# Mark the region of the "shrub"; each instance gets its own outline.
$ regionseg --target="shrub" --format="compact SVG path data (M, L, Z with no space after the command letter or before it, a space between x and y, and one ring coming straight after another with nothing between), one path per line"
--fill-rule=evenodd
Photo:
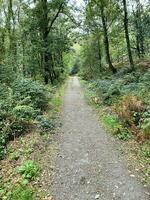
M14 139L15 137L19 137L21 135L29 128L30 125L31 124L26 121L22 119L17 119L17 118L13 120L10 125L10 130L8 136L9 134L9 139Z
M121 132L117 135L118 139L123 140L125 141L130 139L131 138L130 134L126 131L123 131Z
M12 89L4 84L0 84L0 118L2 115L2 113L6 113L7 112L12 108L14 102L13 97L13 93Z
M25 99L29 101L26 103L33 105L33 107L37 109L37 108L42 110L46 110L48 106L49 99L51 98L51 94L49 90L44 85L37 81L34 81L30 79L17 79L12 85L13 90L14 94L14 97L16 101L20 101L21 103Z
M7 117L9 118L3 118L3 119L0 123L0 158L1 160L4 154L5 154L6 150L7 143L11 140L15 139L14 138L19 136L23 134L27 129L28 127L29 129L29 123L25 121L20 119L14 118L11 116Z
M150 118L146 120L145 119L144 125L142 127L143 132L145 140L146 139L150 139Z
M150 69L146 71L147 72L142 75L144 76L141 76L139 80L141 81L139 82L146 82L144 83L149 82L150 82Z
M15 117L22 119L23 119L29 120L36 117L37 112L36 109L35 111L33 107L25 105L22 105L14 107L12 111Z
M89 89L97 93L97 94L104 104L110 105L116 101L116 97L120 96L121 92L121 90L122 82L119 80L115 81L117 80L112 80L109 78L100 80L94 81L92 81L89 85Z
M21 78L23 79L18 79L12 83L9 87L5 84L0 84L0 97L1 95L0 104L0 159L4 155L7 143L12 139L19 136L25 132L26 130L30 128L30 121L47 108L49 104L49 100L51 97L52 91L50 87L46 87L46 86L37 81L34 81L30 79L25 79ZM47 128L50 128L50 125L47 125Z
M139 132L137 128L138 125L143 112L145 109L145 107L142 101L138 100L136 96L128 95L126 95L121 99L120 103L116 105L115 110L121 120L131 128L132 132L136 133L137 134Z
M146 158L150 158L150 140L148 140L148 142L147 140L141 148L142 148L141 151L142 149L142 153Z
M7 141L7 136L3 134L0 133L0 158L1 160L4 154L5 154L5 150Z
M28 160L26 161L25 161L23 165L19 167L18 172L19 170L19 172L23 177L24 178L28 180L32 180L37 176L39 169L37 165L35 164L34 163L32 160Z
M0 159L2 158L5 153L6 145L9 139L9 134L11 130L10 126L11 124L9 119L7 119L8 115L7 117L7 112L3 113L5 112L1 112L0 115Z
M108 115L104 115L106 116L103 116L102 120L105 125L110 128L113 129L117 126L117 120L115 116Z
M7 198L7 199L16 200L33 200L33 193L32 188L31 190L28 186L21 184L17 185L17 186L13 188L13 190L8 193Z
M107 90L107 94L106 92L103 96L103 102L108 105L110 105L116 101L116 96L118 100L118 96L119 97L121 93L120 86L119 82L115 82L114 84L110 85L110 86Z
M43 130L50 131L55 129L55 125L54 120L51 119L51 120L47 118L44 116L39 116L35 119L38 121L38 127Z
M111 80L107 79L109 80L99 80L93 83L93 86L97 88L96 89L97 92L100 96L108 92L108 88L110 87L112 83Z

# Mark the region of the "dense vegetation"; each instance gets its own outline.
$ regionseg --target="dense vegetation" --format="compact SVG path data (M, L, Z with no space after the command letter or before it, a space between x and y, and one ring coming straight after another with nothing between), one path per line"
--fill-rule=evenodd
M0 116L1 120L0 127L0 157L3 156L7 142L8 141L22 134L27 130L31 120L36 119L38 115L41 115L48 107L49 101L52 96L52 86L44 86L49 83L53 85L63 81L66 75L67 71L64 66L67 53L71 44L71 40L69 36L71 29L73 25L71 13L67 4L64 0L60 1L55 1L49 2L45 0L35 1L30 3L27 1L14 1L11 0L7 1L1 1L0 8L1 15L0 40L1 45L0 54L0 97L1 95L0 104Z
M150 31L149 27L150 19L150 7L147 3L142 4L140 1L136 0L129 3L125 0L121 1L115 1L111 0L106 3L105 1L99 1L91 0L86 4L84 26L84 38L81 42L81 57L80 62L81 66L80 73L83 79L90 81L90 89L94 91L99 99L99 103L102 103L111 107L121 121L141 142L146 139L150 139L150 98L149 87L150 83L149 58L150 54L149 50L150 44ZM119 133L122 130L118 130Z
M52 1L44 0L31 1L21 0L1 0L0 3L0 64L0 160L3 159L2 163L0 181L0 199L29 200L34 199L31 183L34 179L38 171L38 167L31 155L33 147L39 144L46 134L53 131L55 127L55 113L57 113L61 102L60 97L56 96L61 85L67 76L68 68L67 60L74 36L71 32L75 25L75 21L71 13L70 5L64 0L56 0ZM28 141L28 146L25 147L22 142L27 143L27 133L35 137ZM12 140L17 145L12 150L10 146ZM21 175L17 181L13 174ZM37 144L35 145L35 138L38 138ZM34 136L33 132L37 132L37 136ZM15 161L16 168L12 165ZM17 165L22 165L17 170ZM39 133L44 136L39 137ZM8 181L7 177L11 177ZM8 165L4 161L9 163Z
M83 26L83 36L80 42L80 61L78 61L79 56L77 55L76 63L80 62L80 71L79 73L85 84L87 89L87 96L91 103L94 103L100 114L101 121L107 126L116 137L131 144L133 141L132 151L134 151L134 155L143 166L142 170L145 175L146 182L149 182L150 172L149 166L150 148L150 71L150 50L150 6L147 1L143 2L139 0L129 1L124 0L112 1L114 0L104 1L90 0L86 2ZM139 146L136 150L135 140Z
M103 116L103 120L112 128L114 133L122 140L127 140L132 137L141 144L146 144L145 156L149 159L150 153L150 88L150 63L149 59L150 53L150 6L147 1L133 0L134 1L120 0L92 0L84 1L85 9L82 17L77 18L74 14L76 11L67 0L36 0L32 1L20 0L0 0L0 18L1 22L0 27L0 159L3 159L8 153L12 160L18 160L18 155L10 153L7 148L10 141L13 141L34 129L39 129L41 133L52 131L55 127L53 120L52 114L47 115L47 111L55 112L59 111L55 108L61 104L60 98L55 98L59 87L64 81L69 73L72 75L78 74L85 81L93 102L100 106L104 106L108 116ZM31 160L25 160L17 171L21 178L22 178L16 188L9 189L9 184L5 189L0 175L0 198L5 199L24 200L33 199L33 192L29 185L40 171L37 165ZM149 169L145 172L149 175ZM71 72L68 67L72 67Z

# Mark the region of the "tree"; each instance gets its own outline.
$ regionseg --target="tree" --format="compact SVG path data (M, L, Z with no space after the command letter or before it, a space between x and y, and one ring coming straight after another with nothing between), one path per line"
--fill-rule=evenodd
M102 0L100 3L100 7L102 22L103 28L104 38L104 42L106 54L107 61L110 69L113 73L116 73L117 71L112 64L110 56L109 44L108 35L107 26L106 17L104 13L105 9L104 3Z
M97 34L100 35L102 34L98 34L101 32L103 33L104 41L105 52L106 60L108 64L110 71L113 71L111 72L116 73L117 71L114 67L111 60L110 51L110 47L108 35L108 26L107 22L108 18L106 18L106 14L109 9L110 4L110 0L107 4L102 0L100 1L94 0L90 0L87 6L87 14L89 15L88 20L88 21L92 21L89 24L89 25L91 28L92 32L100 32ZM101 59L102 55L100 53L101 51L102 53L101 49L99 49L99 53L100 64L101 66ZM98 40L99 46L100 47L100 40ZM92 14L89 14L90 13Z
M50 78L51 83L53 83L53 74L55 77L55 72L54 74L52 63L49 62L52 60L52 56L48 49L49 49L48 37L51 30L53 26L53 25L58 17L62 9L65 2L63 1L61 1L59 2L57 7L58 7L56 12L52 18L52 19L50 18L48 14L49 12L48 5L48 1L46 0L41 0L39 3L40 15L41 13L39 27L41 35L42 35L43 45L44 51L42 53L43 55L41 56L44 69L44 79L46 84L48 84Z
M136 7L135 11L133 10L134 21L135 25L136 37L136 47L138 55L139 58L144 57L144 32L143 28L144 30L143 25L144 23L142 17L143 7L140 2L140 0L136 0Z
M134 65L132 55L130 41L129 37L128 24L128 18L127 5L126 0L123 0L123 4L124 16L124 25L125 35L127 47L129 60L131 70L134 70Z

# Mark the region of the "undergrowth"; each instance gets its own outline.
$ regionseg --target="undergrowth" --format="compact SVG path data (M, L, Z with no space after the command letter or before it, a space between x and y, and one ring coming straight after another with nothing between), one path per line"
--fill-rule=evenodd
M116 75L105 76L100 79L87 81L81 80L82 83L85 87L85 95L89 103L99 112L100 120L108 130L114 134L118 139L128 142L135 141L138 145L137 154L140 155L138 159L143 163L143 167L142 171L144 174L146 182L150 183L149 176L149 170L148 161L150 158L150 143L149 145L150 137L150 93L148 92L150 89L150 70L142 71L138 69L132 73L124 72L122 68Z
M40 163L42 153L46 151L47 146L51 140L52 135L55 131L59 124L58 121L58 115L60 108L62 104L62 97L64 90L65 85L58 85L54 87L46 86L39 82L33 81L29 79L19 81L15 81L11 86L7 86L1 83L0 87L4 90L0 90L2 97L0 101L0 109L1 113L0 116L1 120L0 125L0 154L1 161L0 191L0 199L5 200L31 200L40 199L44 198L45 193L41 191L39 177L42 172L42 163Z

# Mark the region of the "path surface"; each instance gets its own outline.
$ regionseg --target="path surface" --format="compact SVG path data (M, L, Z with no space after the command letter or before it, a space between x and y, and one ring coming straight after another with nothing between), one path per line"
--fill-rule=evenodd
M147 200L149 199L143 186L139 184L135 178L130 176L125 163L120 156L121 153L117 149L117 145L112 137L103 130L99 125L99 123L90 108L86 103L77 76L69 79L68 87L67 87L64 99L64 104L62 112L63 126L63 133L59 141L59 152L56 158L56 171L52 188L52 192L54 200L92 200L96 199L105 200Z

